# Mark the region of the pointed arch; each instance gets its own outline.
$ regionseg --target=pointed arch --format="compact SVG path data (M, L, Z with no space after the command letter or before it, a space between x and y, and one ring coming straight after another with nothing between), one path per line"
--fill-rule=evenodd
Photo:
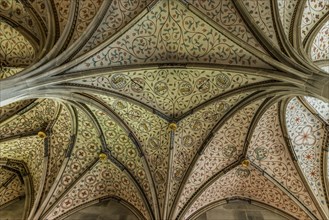
M230 198L219 200L215 202L209 204L198 211L192 214L190 217L191 220L195 220L201 215L206 212L219 206L220 206L231 203L232 202L238 201L245 202L249 204L250 204L275 212L275 213L288 219L296 219L288 213L284 212L265 203L260 202L249 198L239 197L233 197L235 198Z

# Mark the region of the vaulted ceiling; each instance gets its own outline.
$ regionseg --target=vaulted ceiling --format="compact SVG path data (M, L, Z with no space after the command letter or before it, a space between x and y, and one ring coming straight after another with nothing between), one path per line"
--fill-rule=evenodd
M218 1L184 0L0 0L0 116L0 209L25 196L24 219L62 219L81 209L112 198L128 207L139 219L193 219L214 207L235 199L247 200L254 204L263 204L294 219L329 219L329 158L329 0L222 0Z

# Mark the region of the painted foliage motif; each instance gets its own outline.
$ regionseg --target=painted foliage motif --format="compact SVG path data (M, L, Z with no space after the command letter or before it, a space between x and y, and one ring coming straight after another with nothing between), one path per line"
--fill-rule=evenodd
M25 193L24 185L20 182L20 180L18 176L15 176L14 179L9 182L7 186L1 186L0 189L0 208L5 205L11 201L18 198L19 196L23 196Z
M231 33L243 40L250 45L251 45L264 53L264 50L259 43L255 38L247 26L244 22L239 13L235 7L233 1L231 0L211 1L195 0L188 0L187 2L191 3L195 7L200 10L210 18L215 21Z
M43 174L44 147L44 140L39 138L35 134L35 136L16 139L0 143L0 158L13 159L22 161L26 164L30 174L32 178L32 188L33 192L32 193L35 198L39 189L41 183L41 178ZM33 160L30 159L33 158Z
M326 0L306 0L303 13L302 15L301 26L301 38L302 42L316 24L329 10L329 2Z
M92 121L88 117L87 115L80 110L77 110L77 114L78 121L77 125L78 127L78 131L76 135L76 141L73 147L71 155L69 155L67 162L63 164L65 167L63 172L60 178L59 184L55 185L51 197L46 206L45 211L57 204L57 198L65 192L65 190L72 186L77 179L89 168L98 157L101 147L100 149L101 144L98 133Z
M241 94L235 95L228 98L222 99L217 100L217 101L205 106L193 114L183 119L178 125L177 131L175 132L174 143L173 167L171 177L170 199L169 202L170 206L177 195L177 191L186 172L191 164L192 161L208 137L215 134L210 134L210 133L214 127L230 109L250 94L248 93L243 93Z
M323 26L318 33L315 38L312 45L311 52L311 57L313 61L322 60L329 60L329 19Z
M236 113L215 133L213 138L207 146L204 151L198 159L183 189L178 205L177 210L181 209L197 190L213 176L238 159L242 154L243 149L250 124L259 106L263 100L260 100L245 107Z
M112 44L108 46L84 62L71 70L71 71L112 66L118 66L135 64L173 62L173 63L188 62L215 63L269 68L266 64L242 48L236 45L229 39L222 35L216 30L200 19L196 17L185 7L178 1L172 1L162 0L152 8L150 12L139 21L128 31Z
M227 198L237 197L248 198L264 203L281 210L286 213L288 213L298 219L310 219L306 213L289 197L280 190L280 188L275 185L265 177L257 170L253 167L245 168L239 166L233 169L213 183L210 187L205 190L191 206L185 214L183 219L188 219L189 216L201 208L206 206L211 203L217 201Z
M129 137L127 133L120 125L120 124L104 112L93 107L89 106L89 107L97 118L98 122L99 122L106 141L107 146L105 147L110 151L112 156L122 163L133 175L137 181L142 187L148 198L150 202L152 202L152 198L150 190L150 187L142 160L144 159L140 156L136 146L134 144Z
M265 0L245 0L243 1L242 1L244 5L247 9L249 13L258 27L262 30L263 34L267 35L268 38L277 46L279 45L274 26L274 24L271 11L271 1Z
M70 5L71 1L69 0L54 0L54 5L56 9L57 17L56 17L58 24L59 28L59 32L62 33L63 33L65 27L68 21L69 14L70 10Z
M327 103L319 99L312 97L306 97L308 96L304 97L308 103L312 106L327 124L329 124L329 103Z
M284 29L284 31L287 37L289 37L289 33L292 21L293 21L293 17L295 12L295 8L298 2L298 0L278 0L277 3L279 11L280 17L281 22Z
M325 131L326 131L324 124L314 116L308 110L297 98L293 98L289 103L286 110L286 125L293 149L297 157L298 163L316 198L324 209L328 211L328 206L326 202L326 197L324 189L324 183L322 177L322 147L325 146L326 135Z
M84 32L87 28L90 23L97 14L97 13L101 6L103 2L103 0L98 0L94 1L92 0L79 0L78 3L79 3L76 20L74 32L73 31L72 37L69 44L70 45L77 41L77 40Z
M151 174L155 182L155 186L160 207L164 207L164 203L167 178L168 161L169 153L169 147L170 137L168 129L168 122L167 122L151 112L133 103L120 99L102 95L94 95L97 97L108 105L114 112L118 114L134 133L141 145L141 147L150 168ZM137 151L134 149L135 155ZM112 140L117 138L111 138Z
M48 24L48 16L49 10L44 0L30 0L29 2L36 12L37 15L41 17L38 18L41 18L44 25Z
M265 77L253 76L241 73L237 73L229 71L193 70L171 69L164 69L162 70L154 70L134 71L122 73L116 73L104 75L78 80L71 82L86 85L91 85L100 88L116 92L122 95L127 96L142 102L151 107L171 117L177 118L189 110L219 95L234 89L267 80Z
M0 120L1 122L13 116L21 110L23 109L32 103L35 100L25 100L21 101L15 102L5 106L1 107L0 108Z
M71 138L72 124L72 119L70 113L67 108L63 104L60 114L55 123L51 129L50 138L48 166L47 172L47 176L43 192L43 195L46 196L59 173L61 167L66 156L65 153L67 152L71 142Z
M312 212L317 218L321 219L321 217L305 185L300 177L298 172L292 159L287 146L280 126L279 117L279 111L278 104L274 104L265 112L258 122L251 139L247 154L249 159L277 181L290 192Z
M289 137L282 131L278 114L278 103L264 110L265 114L257 122L252 120L265 99L288 94L287 85L297 88L304 79L291 79L292 75L299 73L303 66L307 69L310 65L303 63L293 66L291 60L301 55L299 49L290 54L286 48L277 48L277 53L273 53L272 48L262 48L261 36L254 37L251 31L258 27L262 35L275 47L281 19L285 33L288 35L293 21L301 29L304 40L329 11L327 0L282 0L275 2L268 0L223 0L219 1L189 0L47 0L0 0L1 16L11 20L0 21L0 78L5 82L19 82L28 88L19 94L51 96L72 107L64 107L56 118L61 103L50 100L39 100L26 108L32 100L14 103L0 109L0 157L19 159L26 163L32 178L32 199L37 197L36 192L43 187L40 203L35 213L40 214L36 219L64 218L68 214L90 203L96 203L107 197L114 197L135 207L147 220L157 213L162 216L165 211L174 218L188 219L199 210L216 201L240 197L266 203L299 219L309 219L308 214L321 219L316 201L328 212L323 171L323 146L328 145L328 135L325 130L329 119L329 106L313 98L305 98L324 120L312 115L298 99L293 99L287 107L286 120ZM0 206L25 192L16 177L4 189L2 184L11 176L0 172L0 188ZM327 27L323 27L314 42L311 55L314 60L328 60ZM79 45L75 59L61 64L62 51L72 44ZM295 20L296 4L305 4L302 21ZM288 139L291 143L301 172L297 168L285 143ZM50 129L46 140L39 139L33 134L46 128ZM253 21L247 23L236 5L241 4ZM251 162L250 167L235 166L245 155ZM67 36L64 42L42 33L40 27L45 28L56 37ZM38 56L39 46L47 45L39 51L51 50L56 53ZM100 152L108 150L110 160L100 160ZM18 73L29 65L34 69L25 76ZM177 129L172 133L168 126L171 121L177 122ZM273 16L276 2L280 15L276 22ZM20 99L14 92L11 98L4 101ZM85 34L89 28L95 28L95 33ZM76 118L71 116L71 109L76 108ZM33 8L38 15L29 17ZM267 63L278 66L279 72ZM46 63L36 63L39 57ZM45 184L41 181L46 170ZM292 37L300 37L295 33L290 33ZM43 151L49 143L49 151ZM42 40L34 45L42 35ZM46 161L49 168L43 167Z
M0 126L0 138L4 138L12 136L26 133L34 131L36 135L38 131L45 129L50 122L54 119L54 115L57 107L57 105L54 101L50 100L40 100L35 104L37 104L35 108L30 109L26 109L19 114L18 117Z
M13 23L20 25L22 29L24 27L25 31L29 32L38 39L40 40L41 38L41 33L36 21L29 8L20 1L12 0L0 0L0 6L1 14L5 19L3 20L10 20L14 21ZM1 31L3 27L0 27Z
M146 219L150 219L148 213L135 187L131 182L124 172L123 172L116 167L109 161L100 161L87 172L65 193L64 197L59 200L58 203L50 213L44 218L49 219L53 219L60 216L66 212L78 207L83 204L104 197L109 196L113 196L121 198L128 202L138 209L143 215Z
M153 0L136 0L132 1L128 0L113 0L110 5L101 23L92 36L80 51L77 56L82 55L104 42L109 38L122 29L126 25L144 9Z
M4 66L9 64L7 62L3 62L5 63L0 64L0 80L7 78L16 74L23 70L23 68L9 67Z
M0 62L0 72L5 72L5 71L9 69L3 69L3 67L15 67L26 66L30 64L34 61L35 55L35 50L31 44L23 35L8 24L0 20L0 55L1 59ZM5 74L6 75L11 75L12 72ZM5 73L1 73L2 76Z
M3 186L7 181L9 179L13 176L14 173L7 170L1 167L0 170L0 186Z

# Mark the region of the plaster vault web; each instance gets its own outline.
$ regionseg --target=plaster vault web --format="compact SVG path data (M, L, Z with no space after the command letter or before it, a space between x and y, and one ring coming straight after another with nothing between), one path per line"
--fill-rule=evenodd
M118 201L129 209L140 219L194 219L214 207L239 199L271 209L290 219L328 219L329 182L328 178L329 124L329 42L328 38L329 4L328 0L277 0L228 0L212 1L190 0L83 0L79 1L59 0L0 0L0 116L0 210L25 197L23 219L63 219L77 211L108 199Z

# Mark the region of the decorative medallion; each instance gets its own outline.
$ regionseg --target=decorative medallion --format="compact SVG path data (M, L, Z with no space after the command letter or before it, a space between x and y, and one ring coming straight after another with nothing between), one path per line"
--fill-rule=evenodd
M223 150L223 155L228 158L230 158L237 152L237 148L236 147L232 145L227 145L229 146L225 146Z
M216 85L222 89L224 89L230 86L230 82L231 83L229 78L226 74L222 73L220 75L219 73L216 77Z
M268 150L264 147L259 147L257 148L256 148L254 152L255 152L256 156L257 161L258 160L262 160L266 158L267 158L268 154Z
M128 79L127 79L125 75L121 74L115 74L111 77L111 81L110 82L113 89L120 89L124 88L127 84Z

